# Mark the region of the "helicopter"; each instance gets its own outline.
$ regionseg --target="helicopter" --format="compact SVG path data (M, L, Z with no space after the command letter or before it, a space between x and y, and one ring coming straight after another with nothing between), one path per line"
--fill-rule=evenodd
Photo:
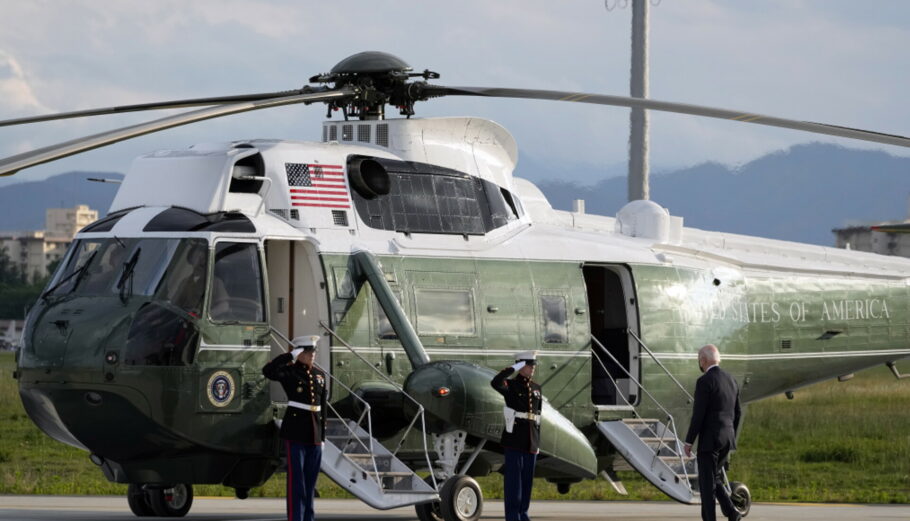
M643 108L808 131L907 147L907 137L715 108L617 96L514 88L450 87L433 84L439 73L414 70L398 57L378 51L349 56L299 90L121 106L0 121L0 126L127 112L205 106L196 110L0 159L0 175L167 128L263 108L323 103L328 111L320 142L251 139L151 152L134 160L106 216L81 230L27 318L15 374L26 413L41 430L56 440L85 450L109 481L128 484L127 503L136 516L181 517L191 510L194 484L223 484L244 498L283 467L277 426L288 401L280 388L264 379L260 368L300 334L321 334L316 359L330 381L330 412L321 471L351 494L378 510L413 506L420 520L473 521L482 515L483 492L475 479L501 468L502 398L488 383L518 350L540 349L537 376L545 396L537 474L565 493L575 483L600 476L622 490L616 471L634 469L676 502L698 504L696 468L678 440L691 410L698 347L711 342L721 346L725 368L737 379L745 404L884 363L899 377L896 362L910 355L910 260L691 228L652 200L631 201L613 217L555 210L532 182L514 176L519 148L505 127L476 117L415 118L415 104L444 96L506 97ZM746 484L729 482L737 510L748 515L751 499ZM389 106L402 117L386 117Z

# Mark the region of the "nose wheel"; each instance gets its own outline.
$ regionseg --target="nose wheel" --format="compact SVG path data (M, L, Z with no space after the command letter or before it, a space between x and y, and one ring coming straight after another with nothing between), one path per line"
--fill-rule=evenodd
M482 513L483 497L479 484L472 477L460 475L451 477L444 482L439 492L440 500L416 505L415 510L420 521L478 521Z
M179 484L168 486L152 486L145 484L129 484L127 495L128 504L133 514L139 517L157 516L162 517L184 517L189 511L193 502L193 490L191 484Z
M478 521L482 512L483 495L479 485L473 478L468 476L454 476L445 482L440 492L440 510L445 521Z

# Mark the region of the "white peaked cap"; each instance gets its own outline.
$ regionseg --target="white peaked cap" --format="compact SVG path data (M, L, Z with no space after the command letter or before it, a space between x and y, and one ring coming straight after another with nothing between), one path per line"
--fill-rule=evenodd
M527 351L519 352L515 354L515 361L528 360L536 360L537 358L538 351L534 350L530 350L532 351Z
M315 347L317 344L321 337L318 335L305 335L303 336L299 336L294 338L291 343L296 347Z

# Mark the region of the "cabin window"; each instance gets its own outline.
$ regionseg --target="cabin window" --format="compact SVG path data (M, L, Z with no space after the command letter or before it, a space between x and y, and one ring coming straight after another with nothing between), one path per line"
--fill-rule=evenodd
M420 335L439 335L472 336L476 334L473 297L471 290L445 289L415 289L417 316L417 330Z
M231 322L264 322L263 288L258 247L256 243L241 243L221 242L216 245L211 298L209 313L212 321Z
M561 344L568 343L567 301L565 297L561 295L540 295L540 301L543 320L544 342Z

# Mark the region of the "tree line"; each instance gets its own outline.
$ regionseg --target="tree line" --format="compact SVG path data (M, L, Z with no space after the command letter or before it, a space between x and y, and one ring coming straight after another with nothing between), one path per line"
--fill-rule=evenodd
M55 271L59 261L55 261L48 268L48 275L40 277L31 277L10 258L5 247L0 247L0 319L24 319L28 309L36 302L47 283L50 276Z

